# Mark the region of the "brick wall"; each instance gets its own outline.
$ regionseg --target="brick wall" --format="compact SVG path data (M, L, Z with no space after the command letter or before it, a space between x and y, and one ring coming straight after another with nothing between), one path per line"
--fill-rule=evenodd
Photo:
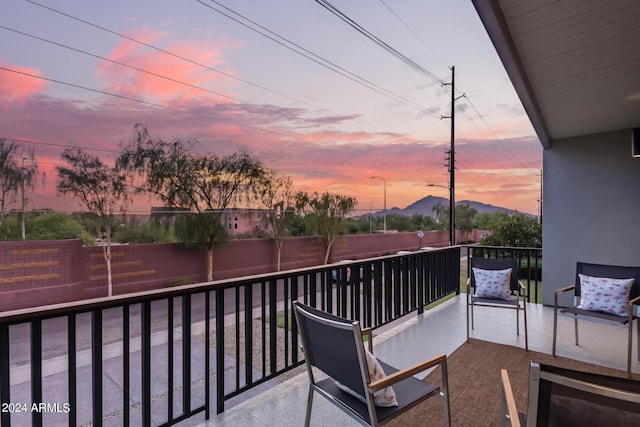
M83 247L79 240L52 241L0 242L0 311L16 309L107 296L107 271L101 247ZM120 294L162 288L181 281L201 282L206 280L206 250L187 248L177 244L112 245L112 264L113 294ZM399 233L352 235L339 237L332 250L329 263L345 259L360 259L395 253L401 250L416 250L423 246L446 246L448 237L445 232L425 232L423 238L419 239L416 233ZM214 280L276 271L277 257L275 241L264 239L233 240L214 251ZM324 259L324 246L318 237L287 238L282 249L282 270L308 267L322 264Z

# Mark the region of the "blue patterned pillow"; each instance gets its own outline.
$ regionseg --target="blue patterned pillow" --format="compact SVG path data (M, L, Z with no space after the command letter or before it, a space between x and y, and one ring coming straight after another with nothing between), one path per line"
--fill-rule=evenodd
M578 308L591 311L598 311L621 316L628 316L628 305L630 290L634 282L634 278L624 279L619 279L595 277L579 274L581 289L581 296Z
M510 288L510 279L512 271L511 268L503 270L485 270L477 268L472 268L475 280L475 292L474 297L481 298L500 299L509 300L511 299Z

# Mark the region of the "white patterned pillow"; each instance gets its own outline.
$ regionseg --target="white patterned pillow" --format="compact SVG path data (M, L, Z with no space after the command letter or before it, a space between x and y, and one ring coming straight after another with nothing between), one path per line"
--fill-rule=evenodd
M475 280L475 292L474 297L481 298L502 299L507 300L511 299L510 288L510 281L512 270L511 268L503 270L485 270L477 268L472 268Z
M628 316L628 305L630 290L634 282L634 278L624 279L605 278L595 277L579 274L581 289L580 303L577 308L592 311L598 311L621 316Z
M376 406L385 407L398 406L398 404L395 392L391 386L385 388L378 391L373 394L374 400ZM386 375L378 360L365 347L365 354L370 381L371 382L385 378ZM335 381L337 386L346 392L352 395L365 403L366 403L366 399L361 395L337 381Z

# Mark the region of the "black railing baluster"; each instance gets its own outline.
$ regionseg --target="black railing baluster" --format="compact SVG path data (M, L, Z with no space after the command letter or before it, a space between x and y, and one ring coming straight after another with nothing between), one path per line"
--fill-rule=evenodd
M68 392L69 414L69 426L75 426L78 424L77 419L77 396L76 353L77 349L76 338L76 313L70 313L67 317L67 327L68 367Z
M130 395L130 317L129 304L124 304L122 308L123 324L123 417L124 425L130 425L130 407L129 403Z
M42 395L42 319L37 319L31 322L31 387L32 405L38 405L43 402ZM42 426L42 412L38 410L32 411L31 410L32 426L38 427Z
M225 307L224 288L219 288L214 291L215 295L216 309L215 308L216 322L216 413L219 414L224 411L224 407L225 393L224 389L225 385L224 376L224 360L225 356L224 351L224 323Z
M270 367L269 374L272 374L277 371L277 349L276 345L277 337L276 333L277 303L277 284L276 280L271 280L269 284L269 351Z
M383 306L384 296L383 296L382 261L377 261L374 266L374 296L375 318L374 323L379 324L383 323Z
M290 302L290 291L289 287L291 286L296 276L289 276L289 284L287 287L287 281L285 278L283 285L283 300L284 306L283 310L284 320L284 351L283 362L286 367L289 359L289 336L287 331L289 330L289 325L288 310ZM291 296L295 295L291 291Z
M261 331L262 355L262 375L263 379L266 375L266 351L263 349L266 349L266 312L266 282L262 280L261 285Z
M174 310L173 297L169 297L167 300L167 353L167 365L168 376L167 381L168 385L167 396L167 407L168 419L169 421L173 420L173 408L174 368L174 330L173 332L174 324ZM208 328L205 333L208 335Z
M240 367L242 364L240 349L241 345L240 335L240 297L240 288L235 286L234 290L235 308L234 312L235 338L235 385L236 389L240 389Z
M292 354L291 363L295 364L299 361L298 344L298 335L297 326L294 315L289 308L292 306L292 302L298 300L299 290L299 280L296 276L296 280L293 281L291 287L291 302L285 303L285 314L291 313L291 344ZM303 282L303 287L307 287L304 285L307 283L305 274Z
M6 407L11 403L10 390L10 364L9 353L10 355L9 327L7 323L0 323L0 351L3 357L0 357L0 403L4 409ZM0 411L0 424L3 426L10 427L11 423L11 413L8 411Z
M98 427L102 426L103 415L102 410L103 406L102 401L102 319L102 308L97 308L92 311L92 330L91 334L92 340L92 385L93 407L93 424Z
M251 384L253 381L253 374L252 376L253 366L252 360L253 352L253 315L252 311L253 287L252 285L246 285L244 288L244 322L245 326L244 333L244 339L245 345L244 352L245 356L244 360L245 370L245 384Z
M141 374L142 388L142 421L143 425L151 425L151 380L152 376L151 353L151 301L146 301L141 304L141 366L142 370Z
M182 299L183 304L182 309L182 351L183 385L183 413L188 415L191 411L191 301L192 294L191 294L184 295Z
M206 290L205 295L205 418L207 421L210 417L210 347L210 302L211 292ZM172 371L169 371L169 375L172 376Z

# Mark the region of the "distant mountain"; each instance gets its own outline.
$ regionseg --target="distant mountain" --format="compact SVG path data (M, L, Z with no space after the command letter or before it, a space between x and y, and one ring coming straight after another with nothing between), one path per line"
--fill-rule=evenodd
M436 196L429 195L402 209L395 206L387 211L388 214L396 214L408 216L418 213L427 216L435 217L435 213L432 209L439 203L448 207L449 203L449 199ZM514 210L474 201L466 200L456 201L456 205L467 204L479 213L491 213L499 211L511 214ZM373 214L375 216L379 216L384 214L384 211L379 211Z

